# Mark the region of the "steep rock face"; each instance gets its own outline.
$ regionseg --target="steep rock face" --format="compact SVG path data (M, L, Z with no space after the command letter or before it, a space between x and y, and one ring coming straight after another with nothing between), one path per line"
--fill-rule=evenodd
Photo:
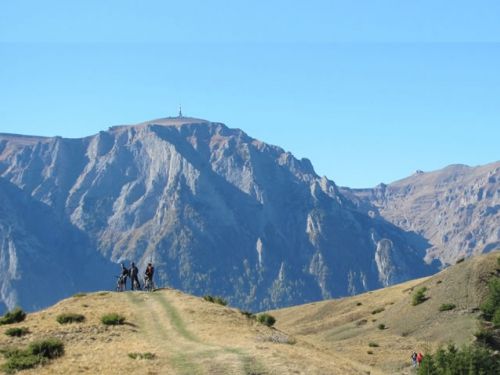
M361 211L340 192L333 182L317 176L308 160L298 160L280 148L252 139L240 130L228 128L222 124L184 118L180 119L161 119L133 126L119 126L85 139L40 138L0 135L0 174L37 199L51 206L59 216L67 218L91 239L93 246L113 261L135 260L142 267L151 260L157 265L159 283L173 286L191 293L224 295L235 305L252 309L265 309L365 291L434 272L436 268L422 261L428 244L421 236L403 231L380 217L372 217Z
M366 212L373 216L381 216L397 226L406 230L416 232L428 239L432 246L427 251L427 260L438 259L445 265L454 263L460 258L491 251L500 248L500 161L488 165L477 167L470 167L463 165L453 165L438 171L426 173L420 171L412 176L388 185L380 185L373 189L342 189L343 193L355 202L362 212Z
M100 284L89 274L110 272L106 262L95 252L91 251L84 236L63 219L57 218L50 207L34 199L14 185L0 177L0 313L19 305L26 309L31 310L47 306L80 290L93 290Z

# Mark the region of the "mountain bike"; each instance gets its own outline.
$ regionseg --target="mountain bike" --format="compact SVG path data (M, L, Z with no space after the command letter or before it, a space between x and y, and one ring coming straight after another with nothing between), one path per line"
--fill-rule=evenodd
M144 286L143 290L148 291L150 292L154 290L154 284L151 278L145 277L144 280Z
M126 288L126 280L127 276L121 275L120 276L116 276L117 280L116 289L117 292L123 292Z

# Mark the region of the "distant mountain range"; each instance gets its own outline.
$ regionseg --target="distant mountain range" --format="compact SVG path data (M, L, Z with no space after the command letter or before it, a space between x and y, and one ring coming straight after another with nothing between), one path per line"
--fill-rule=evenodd
M256 310L287 306L310 301L359 293L436 272L441 264L453 263L459 257L491 250L499 244L500 162L479 168L451 167L439 172L422 173L391 185L364 190L340 188L327 178L318 176L307 159L298 160L280 148L255 140L240 130L203 120L182 117L160 119L130 126L116 126L87 138L69 139L0 134L0 198L7 202L0 210L0 305L11 307L18 302L30 310L53 302L57 293L67 295L83 289L112 288L114 283L111 262L134 261L142 268L151 260L157 267L157 284L166 284L190 293L223 295L235 306ZM67 279L57 281L59 292L43 284L58 278L57 269L65 270ZM37 283L41 286L36 300L29 287Z

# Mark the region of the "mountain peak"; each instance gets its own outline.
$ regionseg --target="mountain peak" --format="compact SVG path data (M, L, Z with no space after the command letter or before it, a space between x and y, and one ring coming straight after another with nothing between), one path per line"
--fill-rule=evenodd
M142 127L150 125L171 126L175 127L179 127L189 125L198 125L203 124L208 125L212 123L210 121L202 119L191 117L178 116L176 117L168 117L160 118L143 122L137 124L125 125L118 125L110 127L109 130L115 130L127 127Z

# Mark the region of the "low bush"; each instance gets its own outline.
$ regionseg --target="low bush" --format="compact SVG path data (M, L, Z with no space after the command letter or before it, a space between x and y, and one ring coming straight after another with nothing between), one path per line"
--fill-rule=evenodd
M373 355L373 351L370 350L366 352L368 353L366 354Z
M31 354L43 357L50 359L56 358L62 356L64 353L64 344L60 340L52 338L53 339L47 339L43 340L35 341L29 344L28 350Z
M362 302L357 302L356 306L361 306L362 304Z
M264 313L257 316L257 321L269 327L271 327L275 324L276 320L272 315L265 313Z
M378 325L378 329L381 330L387 329L386 328L385 324L382 324L382 323Z
M24 327L14 327L6 330L5 333L7 336L16 337L21 337L29 333L29 332L28 328Z
M72 313L65 313L58 315L56 319L58 323L62 324L75 323L79 323L84 321L85 320L85 316L80 314Z
M46 364L50 360L62 356L64 353L64 345L59 339L47 339L33 342L25 349L13 349L3 350L2 353L6 359L6 361L2 366L2 370L9 374L18 371L35 367Z
M110 313L112 314L107 314L102 316L101 318L101 322L106 325L120 325L124 324L125 320L125 317L115 313Z
M465 261L465 258L463 257L459 259L456 261L456 264L459 264Z
M128 353L128 357L135 360L136 359L141 359L152 360L156 358L156 355L153 353L148 352L144 353Z
M9 312L7 312L4 316L0 318L0 325L10 324L17 323L23 321L26 317L26 313L20 308L18 307L13 310Z
M77 293L73 295L73 297L78 298L83 297L87 295L87 293L84 293L80 292L82 293Z
M445 303L447 304L443 304L439 307L439 311L443 312L444 311L448 311L452 310L456 308L456 306L455 304Z
M256 315L248 311L240 310L240 313L246 317L246 318L255 320L256 319Z
M493 277L489 282L488 286L489 290L489 293L485 301L481 306L482 313L485 320L491 321L497 312L500 308L500 277Z
M210 295L206 295L203 297L206 301L219 304L223 306L225 306L227 305L227 301L221 297L215 296L215 297Z
M493 344L494 342L493 332L490 330L483 327L481 327L478 331L474 333L474 335L479 343L480 343L487 346Z
M367 345L370 347L379 347L379 344L378 344L374 342L371 342Z
M381 308L378 308L374 310L371 312L373 315L385 311L385 308L383 307L379 307Z
M500 363L491 350L475 345L465 346L461 348L457 348L451 343L446 349L440 348L432 355L425 355L421 365L418 369L418 374L426 375L429 374L500 374Z
M415 306L422 303L428 299L425 294L427 290L427 288L425 287L421 287L413 294L412 299L412 305Z

